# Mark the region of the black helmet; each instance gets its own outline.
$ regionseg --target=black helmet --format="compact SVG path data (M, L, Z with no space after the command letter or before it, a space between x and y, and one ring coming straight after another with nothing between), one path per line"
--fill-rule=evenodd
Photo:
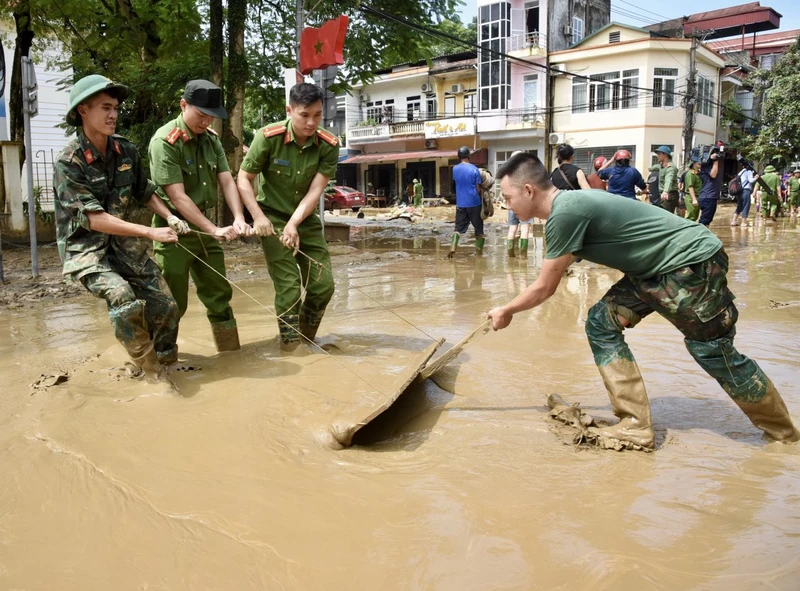
M463 146L458 149L458 158L462 160L465 159L469 158L471 154L471 149L467 146Z

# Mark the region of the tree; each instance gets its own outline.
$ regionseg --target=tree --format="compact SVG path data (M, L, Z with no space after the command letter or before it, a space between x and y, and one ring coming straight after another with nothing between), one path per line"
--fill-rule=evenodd
M796 160L800 154L800 50L797 40L770 71L759 71L750 79L755 82L754 92L764 91L764 99L760 116L761 126L752 148L752 156L763 161L783 160L787 161Z
M22 88L22 57L29 57L34 37L31 21L30 1L26 0L18 0L11 3L12 13L15 24L16 35L10 87L9 110L10 140L20 143L20 152L19 156L21 165L25 160L23 99Z
M437 31L462 40L467 43L460 43L444 38L431 38L432 45L430 51L436 56L458 53L473 50L477 43L477 17L474 17L472 21L469 25L464 25L461 21L459 17L456 15L450 19L443 20L434 27Z

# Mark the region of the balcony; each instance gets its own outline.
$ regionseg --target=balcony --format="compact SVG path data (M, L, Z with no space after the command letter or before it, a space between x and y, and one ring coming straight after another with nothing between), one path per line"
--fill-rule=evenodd
M529 33L513 34L508 39L508 54L516 58L535 57L546 57L547 53L547 42L546 35L535 31Z
M387 141L417 139L425 139L425 125L427 121L439 120L435 116L430 119L417 119L410 121L387 122L387 120L380 122L370 119L358 123L349 129L346 135L349 145L372 143Z

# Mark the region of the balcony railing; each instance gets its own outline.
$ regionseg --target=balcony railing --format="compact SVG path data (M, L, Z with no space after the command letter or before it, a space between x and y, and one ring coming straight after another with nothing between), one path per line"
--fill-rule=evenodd
M389 126L381 124L380 125L366 126L361 126L350 128L347 133L348 142L357 143L360 141L378 141L388 139L390 136Z
M394 123L390 124L390 136L405 136L424 135L424 128L425 122L418 120L416 121L410 121Z
M546 52L546 35L545 35L535 31L527 33L511 35L508 41L508 51L518 51L526 49L540 49Z
M379 122L372 119L356 122L354 126L350 127L346 135L349 143L359 143L383 141L390 139L407 139L413 137L422 138L425 134L425 122L449 119L456 117L475 117L474 113L467 114L461 114L442 116L432 114L430 117L422 116L410 121L403 121L391 122L388 117L384 118Z

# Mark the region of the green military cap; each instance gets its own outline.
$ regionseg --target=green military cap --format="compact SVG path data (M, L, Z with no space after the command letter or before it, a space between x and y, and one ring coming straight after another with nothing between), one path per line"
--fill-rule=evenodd
M81 118L76 110L78 106L94 95L101 92L105 92L117 99L120 102L124 101L129 94L129 90L127 86L114 82L107 78L101 75L90 75L81 79L73 86L69 96L70 101L68 111L66 115L66 121L69 125L78 126L82 124Z

